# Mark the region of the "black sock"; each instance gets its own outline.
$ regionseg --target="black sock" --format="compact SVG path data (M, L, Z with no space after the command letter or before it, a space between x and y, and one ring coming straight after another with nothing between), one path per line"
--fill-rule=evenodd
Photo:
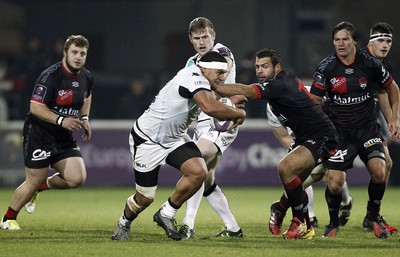
M302 222L304 222L303 209L303 194L304 190L301 181L297 176L293 181L284 185L288 198L290 202L290 205L292 209L293 217L297 217Z
M367 217L371 220L375 220L379 215L381 203L386 187L386 183L380 184L373 183L370 179L368 190L369 199L367 206Z
M311 228L311 224L308 210L308 202L309 204L308 196L306 192L307 191L304 191L303 202L304 206L303 207L303 212L304 218L305 220L307 225L307 229L310 229Z
M280 210L286 212L289 207L290 209L290 204L289 200L285 194L282 194L281 198L280 198L278 210Z
M341 192L339 195L334 195L330 192L328 188L326 188L325 193L325 197L328 207L329 214L330 218L330 225L332 225L336 227L339 227L339 211L340 205L342 201L342 196Z

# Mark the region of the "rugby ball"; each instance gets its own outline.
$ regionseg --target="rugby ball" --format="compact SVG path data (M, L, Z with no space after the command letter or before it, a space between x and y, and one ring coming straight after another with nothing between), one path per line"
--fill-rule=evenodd
M216 131L223 132L230 130L231 130L235 123L233 122L235 121L229 120L221 121L216 118L212 117L211 117L210 121L211 125ZM231 107L235 107L235 106L230 99L226 97L223 97L219 99L220 102L225 104Z

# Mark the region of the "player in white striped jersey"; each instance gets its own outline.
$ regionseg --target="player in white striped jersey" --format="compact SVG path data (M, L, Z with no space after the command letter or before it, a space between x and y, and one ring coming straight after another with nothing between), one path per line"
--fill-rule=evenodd
M231 119L235 121L235 126L243 123L245 116L245 110L230 107L216 100L211 90L211 85L222 83L228 68L227 62L223 56L215 52L211 52L204 55L196 66L187 67L183 69L161 89L147 110L134 123L129 140L133 163L136 187L136 193L127 199L125 207L112 236L112 240L128 240L132 221L153 202L158 184L158 174L161 166L167 164L181 171L183 176L177 183L174 191L168 199L154 215L153 220L164 229L168 237L174 240L181 240L182 236L176 228L174 218L177 211L187 199L200 189L207 175L207 167L201 152L193 141L186 133L191 124L198 116L200 109L209 115L221 120Z
M208 171L207 177L201 189L187 201L186 207L186 213L181 226L180 231L183 237L190 238L194 236L194 226L195 218L203 195L209 204L221 218L226 227L215 236L220 237L243 237L243 233L232 213L229 207L227 199L219 187L215 182L215 171L222 154L236 138L239 129L235 129L224 132L220 132L213 130L210 124L210 116L202 112L198 117L195 128L194 140L202 153L207 165ZM197 17L190 23L188 31L190 41L197 53L187 60L186 67L196 64L201 57L206 53L210 51L219 52L228 61L228 72L224 83L235 83L236 71L236 66L233 54L229 48L219 43L215 44L215 38L216 34L213 24L209 19L202 17ZM237 103L236 107L244 107L244 105L239 103L237 99L230 99Z

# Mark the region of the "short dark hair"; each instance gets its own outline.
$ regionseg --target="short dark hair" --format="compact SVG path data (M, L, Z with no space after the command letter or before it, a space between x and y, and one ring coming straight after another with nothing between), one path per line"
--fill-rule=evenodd
M191 33L196 32L194 31L204 30L209 27L211 31L214 31L214 26L212 22L208 19L204 17L197 17L190 22L188 30L188 34L191 35Z
M334 39L335 34L339 31L345 29L349 31L353 40L357 42L358 37L357 36L356 30L353 24L347 21L342 21L336 25L332 31L332 39Z
M371 35L375 33L383 33L392 34L393 30L392 26L390 24L383 22L378 22L373 25L370 30L370 35Z
M218 52L214 51L210 51L203 55L199 61L204 62L220 62L227 63L227 60Z
M85 48L89 49L89 41L84 36L80 35L70 35L65 42L64 47L64 51L67 52L71 45L74 44L78 47L87 47Z
M273 66L277 66L275 65L280 64L283 66L281 59L281 58L280 54L276 51L272 49L271 49L266 48L261 50L256 53L256 57L260 59L261 58L267 58L267 57L271 58L271 62Z

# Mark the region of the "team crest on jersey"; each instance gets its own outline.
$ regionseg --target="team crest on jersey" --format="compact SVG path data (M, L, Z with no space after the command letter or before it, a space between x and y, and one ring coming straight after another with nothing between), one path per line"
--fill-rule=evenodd
M359 83L361 88L364 89L367 87L367 79L364 77L363 77L359 79Z
M47 91L47 87L44 86L39 84L36 84L34 89L33 92L32 99L39 101L44 101L45 96Z
M347 82L345 77L335 77L330 80L330 82L332 87L332 91L336 93L342 94L347 92Z
M73 100L73 94L72 90L62 90L58 91L58 92L56 101L57 105L71 105Z
M321 73L317 72L315 72L313 76L313 81L317 84L321 86L325 87L325 82L324 77Z

